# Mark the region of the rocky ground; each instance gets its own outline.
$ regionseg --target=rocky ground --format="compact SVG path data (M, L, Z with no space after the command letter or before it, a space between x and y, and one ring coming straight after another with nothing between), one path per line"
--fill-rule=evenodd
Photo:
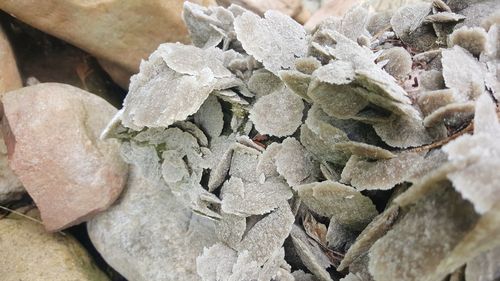
M500 149L500 109L500 3L496 0L395 0L290 0L270 1L252 0L54 1L0 0L0 96L1 100L0 177L0 280L146 280L400 281L492 281L500 279Z

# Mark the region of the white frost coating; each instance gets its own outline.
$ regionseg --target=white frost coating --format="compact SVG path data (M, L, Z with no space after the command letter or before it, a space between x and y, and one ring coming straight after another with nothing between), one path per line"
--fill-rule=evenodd
M233 214L246 217L252 215L259 215L267 213L273 210L281 203L289 199L293 196L291 189L286 183L278 179L271 179L261 184L257 182L249 183L244 183L240 178L232 177L223 185L221 193L222 201L222 210L227 213Z
M140 72L131 78L130 90L124 102L122 118L122 124L126 127L136 130L140 130L144 127L167 127L178 121L184 121L188 116L197 112L213 90L223 90L234 86L238 80L226 67L226 60L232 56L232 52L224 52L216 48L202 49L192 46L178 44L167 43L162 45L145 61L141 62Z
M198 275L202 278L203 281L212 281L227 280L231 276L233 264L236 263L237 257L237 252L228 247L222 243L219 242L208 248L204 248L203 253L196 260L196 266Z
M200 76L192 76L179 74L167 67L157 55L154 52L150 57L149 61L141 63L141 69L139 73L132 77L129 92L124 101L122 124L126 127L136 130L140 130L144 127L167 127L175 122L184 120L190 115L196 112L201 106L210 93L215 82L211 69L205 68L201 71Z
M298 96L292 93L287 87L282 90L265 96L258 100L250 111L249 119L254 123L255 127L259 133L264 135L266 134L280 137L290 135L295 132L302 122L302 120L304 105L302 99Z
M261 18L255 14L250 12L246 12L236 18L234 22L234 27L238 38L246 52L262 63L266 69L277 75L280 70L294 69L294 59L305 56L307 52L307 42L306 33L304 27L287 16L272 10L265 13L265 18Z
M452 181L454 188L461 193L464 198L472 202L476 211L481 214L486 213L494 204L500 200L500 187L497 182L500 182L500 176L498 172L500 169L500 148L497 143L500 138L500 126L496 112L495 105L488 94L484 94L476 101L476 110L474 122L474 135L465 135L460 137L444 146L443 149L448 155L448 159L453 163L461 164L464 168L452 173L448 174L448 178Z
M219 137L222 132L224 124L223 118L223 114L221 105L216 96L210 95L206 100L194 116L195 123L200 126L209 137L213 139L214 138Z
M290 186L295 186L302 183L308 177L313 174L315 168L310 156L300 142L293 138L288 138L283 141L281 148L277 153L276 158L276 168L279 174L284 177L287 182Z
M194 46L179 44L181 43L166 43L161 45L160 45L156 52L158 52L168 66L173 70L179 73L188 75L199 76L205 68L209 68L213 73L214 77L218 78L229 77L233 75L223 64L224 55L222 50L215 48L201 49Z
M461 47L456 45L451 49L442 50L442 55L443 75L446 86L451 89L455 90L457 102L458 101L464 102L470 100L474 100L483 93L484 89L485 70L484 66L467 51Z
M291 230L295 218L288 203L284 200L277 209L259 221L249 230L239 246L238 250L239 252L248 251L250 255L251 259L261 264L273 255L276 251L280 249Z

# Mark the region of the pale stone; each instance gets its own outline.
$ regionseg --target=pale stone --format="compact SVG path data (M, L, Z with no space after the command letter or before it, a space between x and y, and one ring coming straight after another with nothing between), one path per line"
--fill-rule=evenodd
M71 281L106 281L110 279L103 272L98 269L85 249L70 234L56 233L47 233L41 224L23 217L16 215L9 215L8 217L0 220L0 268L0 280L7 281L33 280L42 281L64 280ZM25 215L38 219L38 211L32 210Z
M110 69L110 65L115 64L111 72L112 78L124 85L124 73L132 74L139 70L139 63L157 48L160 43L169 42L189 42L188 33L181 19L181 13L184 1L178 0L155 0L147 1L125 0L96 0L88 1L72 0L64 1L50 0L44 1L22 0L6 0L0 2L0 9L34 27L70 43L90 53L98 58L106 61L106 69ZM205 5L214 4L214 0L192 0L192 2Z
M8 40L1 27L0 28L0 100L4 93L22 87L22 83L12 50ZM2 133L0 131L0 203L17 199L24 193L24 189L21 183L8 166L6 147L2 137Z
M112 267L129 280L139 281L160 280L200 280L196 270L196 259L203 251L204 247L208 248L218 241L215 232L215 226L213 222L192 212L189 208L184 206L169 190L154 185L142 176L136 167L132 167L126 189L116 205L88 222L87 227L92 242L103 257Z
M99 212L108 208L119 195L125 183L128 170L119 153L119 143L115 140L100 140L99 135L117 110L101 98L69 85L54 83L43 83L6 93L3 98L3 108L2 129L9 157L9 164L39 208L46 230L56 231L84 221Z
M12 49L8 40L2 28L0 26L0 97L6 92L22 87L22 83L16 63Z

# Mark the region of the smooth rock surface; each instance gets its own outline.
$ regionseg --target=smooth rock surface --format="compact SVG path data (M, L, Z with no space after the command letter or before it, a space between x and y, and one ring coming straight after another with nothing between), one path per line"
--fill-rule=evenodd
M196 271L196 257L202 253L204 247L209 247L218 241L216 236L213 222L195 214L188 208L184 207L170 191L159 186L153 185L141 175L137 167L131 167L128 183L126 189L116 204L108 210L89 221L87 225L89 235L93 244L108 263L123 276L129 280L138 281L163 280L201 280Z
M101 98L72 86L55 83L43 83L7 93L3 98L3 109L2 128L9 158L9 164L39 208L46 230L56 231L84 221L99 212L108 208L118 196L125 184L128 170L127 166L119 154L119 143L115 140L99 140L100 133L117 110Z
M0 26L0 100L4 93L22 87L22 83L11 46L2 28ZM17 199L25 192L21 183L8 166L7 153L6 147L0 131L0 203L1 203Z
M140 60L146 58L157 48L160 43L169 42L189 42L187 30L182 21L181 16L183 1L179 0L151 0L147 1L127 0L95 0L91 1L69 0L65 1L51 0L42 1L30 0L2 0L0 4L0 9L10 14L34 27L64 40L90 53L98 58L114 63L124 70L110 72L112 77L123 84L123 77L118 77L125 72L132 74L138 71ZM204 5L215 4L213 0L193 0L193 2Z
M104 273L98 269L85 249L69 234L54 233L52 234L45 231L42 225L17 215L10 215L0 221L0 279L3 281L29 281L33 280L40 281L52 281L56 280L75 281L104 281L109 280ZM27 213L26 215L37 218L39 213L34 209Z
M10 44L7 37L3 30L0 26L0 96L4 93L22 87L22 82L19 73L14 55Z

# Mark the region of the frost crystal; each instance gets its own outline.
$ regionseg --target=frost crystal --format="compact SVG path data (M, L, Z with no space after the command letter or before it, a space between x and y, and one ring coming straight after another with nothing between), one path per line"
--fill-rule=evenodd
M304 105L302 100L297 96L292 93L288 88L284 89L265 96L259 99L251 110L249 117L255 125L258 132L262 134L267 134L280 137L293 134L300 125L302 120Z
M302 26L288 17L276 11L266 11L263 19L256 15L250 12L246 12L235 19L234 26L238 39L242 44L245 50L263 64L266 69L277 75L280 70L292 69L294 66L294 58L306 56L307 44L306 32ZM267 42L264 47L258 44L262 42Z

